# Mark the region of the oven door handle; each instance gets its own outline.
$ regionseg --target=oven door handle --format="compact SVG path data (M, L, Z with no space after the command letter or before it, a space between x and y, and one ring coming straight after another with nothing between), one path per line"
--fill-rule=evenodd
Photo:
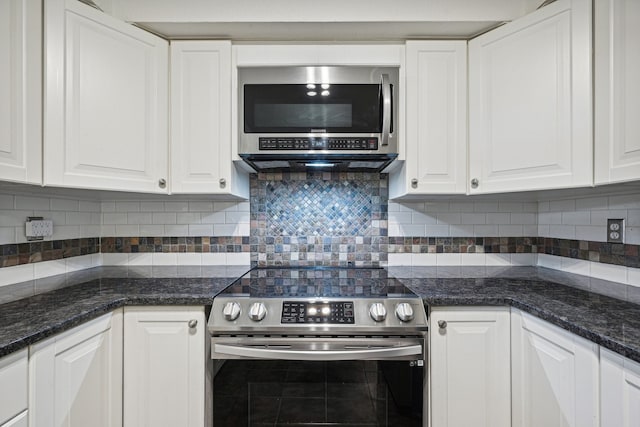
M379 360L397 358L406 358L411 355L420 360L423 356L423 349L421 344L368 348L356 345L346 346L342 349L323 350L311 349L292 349L285 345L277 346L252 345L238 344L228 344L214 343L214 351L219 359L221 354L237 357L282 360L325 361L356 360Z
M382 74L381 77L382 105L383 109L381 146L387 146L389 143L391 128L392 97L390 80L388 74Z

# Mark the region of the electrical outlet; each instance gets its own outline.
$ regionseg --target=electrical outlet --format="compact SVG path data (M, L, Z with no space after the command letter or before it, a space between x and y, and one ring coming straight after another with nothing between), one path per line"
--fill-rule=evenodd
M607 242L612 243L623 243L624 231L624 219L607 219Z
M31 241L38 240L43 240L44 238L53 234L53 222L50 220L45 220L41 217L28 217L25 226L25 233L27 240Z

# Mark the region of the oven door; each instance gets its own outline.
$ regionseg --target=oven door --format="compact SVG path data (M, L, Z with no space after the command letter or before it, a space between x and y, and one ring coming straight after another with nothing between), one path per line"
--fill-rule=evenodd
M423 413L425 378L425 341L422 337L408 338L387 337L383 338L272 337L212 337L212 357L220 367L214 378L214 426L278 426L282 425L383 426L426 426L426 417Z

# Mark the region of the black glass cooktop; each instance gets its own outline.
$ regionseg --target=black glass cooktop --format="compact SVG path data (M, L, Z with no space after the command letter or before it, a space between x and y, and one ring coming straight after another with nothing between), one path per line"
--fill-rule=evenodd
M393 277L389 276L386 270L379 268L328 268L257 268L250 271L224 290L220 295L270 298L289 297L310 298L314 297L337 298L360 298L401 296L406 297L416 296L413 292Z

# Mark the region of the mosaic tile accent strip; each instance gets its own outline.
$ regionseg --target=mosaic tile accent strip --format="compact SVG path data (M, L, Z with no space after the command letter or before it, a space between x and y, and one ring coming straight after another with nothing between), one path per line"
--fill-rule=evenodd
M389 253L535 253L538 251L536 237L389 237Z
M376 173L346 172L279 172L255 174L251 175L251 237L251 265L256 266L378 266L387 259L388 195L387 175Z
M77 256L100 253L100 238L81 238L79 239L74 239L32 242L16 244L10 244L0 245L0 267L9 267L24 264L63 259Z
M101 253L187 253L230 253L249 252L249 237L218 236L206 237L103 237L101 240Z
M577 240L548 238L538 237L538 253L558 256L590 261L636 268L640 268L640 245L624 244Z

